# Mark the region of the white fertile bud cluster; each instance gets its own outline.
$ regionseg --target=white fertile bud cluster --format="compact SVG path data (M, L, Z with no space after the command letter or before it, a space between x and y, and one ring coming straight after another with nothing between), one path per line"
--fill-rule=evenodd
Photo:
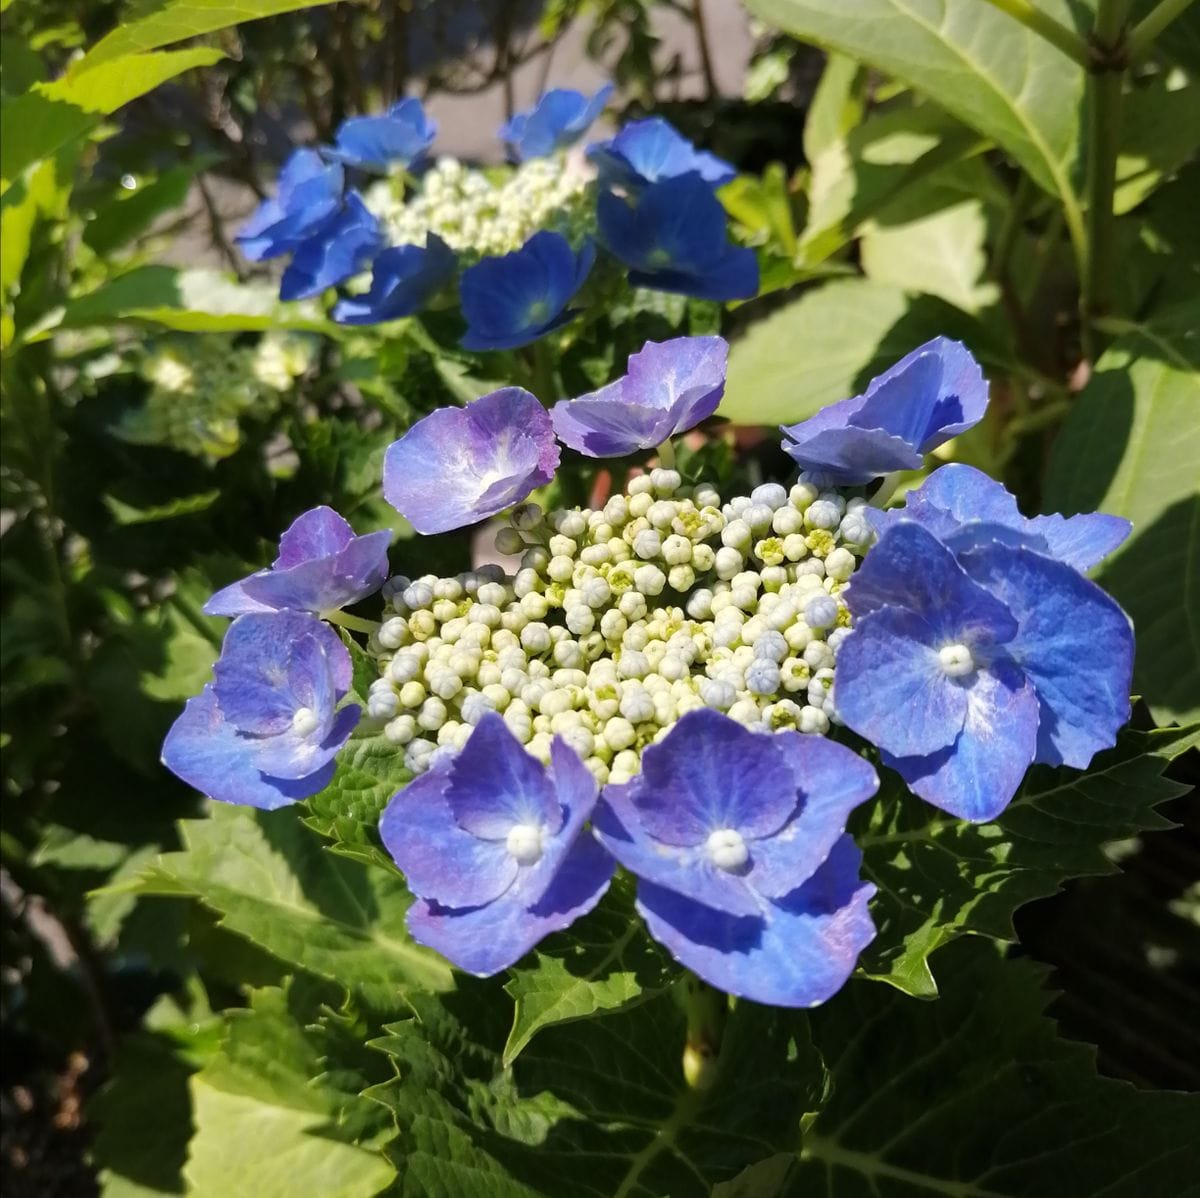
M315 340L311 337L287 332L269 331L260 340L251 359L251 369L256 381L276 391L285 392L291 390L296 380L308 372L315 363L316 353Z
M515 576L494 565L453 578L392 579L385 587L388 609L371 646L382 669L369 694L369 715L385 722L385 736L405 749L406 764L416 773L460 748L483 713L496 710L534 755L546 762L554 735L562 735L600 781L625 781L639 770L641 750L660 739L687 710L712 706L754 730L826 733L834 716L832 682L836 653L851 620L841 595L871 539L860 513L865 501L800 482L790 490L770 483L725 504L712 486L683 487L678 472L660 469L631 480L627 494L614 495L601 509L542 512L532 503L518 506L497 538L506 552L524 550Z
M383 224L392 244L425 244L428 232L436 233L457 253L478 257L504 254L520 248L533 233L546 228L564 233L573 244L592 229L594 207L586 195L589 179L583 170L571 167L563 156L534 159L513 169L474 170L451 158L441 158L423 177L416 189L405 198L399 179L385 179L371 186L364 195L366 205Z

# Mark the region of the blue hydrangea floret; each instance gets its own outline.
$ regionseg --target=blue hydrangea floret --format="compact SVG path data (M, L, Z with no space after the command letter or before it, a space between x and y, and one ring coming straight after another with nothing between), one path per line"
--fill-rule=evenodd
M353 116L342 122L336 133L331 155L349 165L365 170L383 173L395 166L408 168L418 164L428 151L436 136L437 124L426 116L420 100L409 96L395 103L384 113L377 115Z
M428 233L425 246L405 245L391 247L380 252L373 262L371 286L365 294L342 297L332 311L333 319L340 323L354 325L374 324L410 316L422 309L434 295L449 283L455 272L457 260L452 250L436 234Z
M272 566L233 583L215 593L204 606L205 614L227 616L288 610L308 612L315 615L338 610L355 603L380 589L387 575L391 531L381 530L357 537L346 520L328 506L320 506L300 515L281 536L278 554Z
M605 84L591 98L573 89L551 89L544 93L530 111L516 114L500 128L499 135L514 160L520 162L539 157L544 157L575 144L598 118L613 91L612 86Z
M672 436L692 428L714 413L724 393L729 345L720 336L679 337L662 343L650 342L629 357L626 374L613 383L581 397L556 404L551 413L555 431L562 443L590 457L615 457L658 446Z
M694 174L711 189L732 181L737 174L731 164L709 152L700 150L664 119L655 117L627 123L613 138L590 145L587 154L597 168L601 182L606 187L616 186L634 192L658 181Z
M383 487L385 498L422 533L441 532L475 523L524 500L535 488L550 481L561 457L549 414L534 396L520 388L510 387L490 393L458 409L442 408L421 419L387 450L384 462Z
M853 752L826 739L785 732L770 736L753 733L719 712L698 709L683 716L662 741L644 752L641 774L626 784L606 786L594 819L597 836L618 861L638 877L638 907L650 932L682 964L725 992L779 1006L808 1007L826 1000L845 982L875 931L866 907L875 887L858 879L860 854L844 830L851 810L874 794L879 784L873 769Z
M214 669L215 680L189 701L164 740L162 761L172 772L211 799L272 810L316 793L327 785L335 769L334 757L356 726L362 710L354 704L341 705L351 685L350 655L335 631L309 614L296 612L242 615L231 624Z
M315 297L364 270L383 246L383 234L378 221L366 207L358 193L350 191L340 211L294 249L292 259L285 270L280 285L280 299L290 301Z
M962 344L940 336L913 351L870 382L864 394L831 404L801 423L783 427L784 449L802 468L828 482L841 485L861 485L895 471L919 469L924 454L977 424L982 417L988 401L988 388L978 364Z
M561 739L554 740L549 769L528 754L497 714L484 715L460 752L448 764L422 775L393 797L380 822L381 837L417 899L406 917L411 935L469 973L488 977L515 963L548 934L566 927L599 903L610 881L616 863L585 830L597 798L597 784L576 753Z

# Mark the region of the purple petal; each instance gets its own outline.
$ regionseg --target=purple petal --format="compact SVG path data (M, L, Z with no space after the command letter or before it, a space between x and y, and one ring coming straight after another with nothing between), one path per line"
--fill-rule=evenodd
M516 387L498 390L459 409L440 408L414 425L400 440L389 446L384 463L384 496L423 533L436 533L478 522L524 499L535 488L551 480L560 458L549 414L531 394Z
M1037 761L1085 768L1095 753L1114 744L1117 731L1129 718L1134 640L1129 618L1112 598L1068 565L1024 548L989 546L964 554L963 560L972 576L992 590L1015 616L1020 627L1007 649L1033 682L1042 709Z
M1121 517L1102 513L1086 513L1069 517L1053 514L1034 517L1025 522L1029 533L1043 540L1051 555L1080 571L1089 570L1122 545L1132 530L1131 522Z
M961 679L949 678L939 662L937 639L924 619L910 611L885 607L862 618L840 647L836 665L836 701L838 714L845 723L876 746L898 756L926 755L952 744L964 725L968 703L968 689L979 672Z
M659 445L672 434L671 414L617 398L596 398L604 392L610 392L621 386L621 381L593 394L570 401L560 401L550 410L555 433L563 443L584 455L598 458L619 456Z
M334 555L346 547L354 537L353 530L348 522L328 506L318 506L298 516L280 538L279 551L272 567L276 569L287 569L305 562Z
M971 686L964 728L953 745L927 757L896 758L884 751L882 761L897 770L916 794L937 807L970 822L986 822L995 818L1010 803L1035 755L1038 738L1039 708L1034 686L1010 663L998 663L980 673L976 685Z
M793 815L799 798L795 781L770 738L751 732L728 717L707 708L686 713L663 740L644 751L641 773L629 784L629 797L648 836L670 845L701 846L715 829L735 829L746 837L762 837L779 829Z
M468 909L452 909L419 900L408 910L406 922L413 939L438 951L459 968L478 976L491 976L516 962L550 933L563 929L594 908L608 888L614 867L613 859L590 837L579 837L563 863L551 887L534 907L528 909L518 898L508 895L490 904Z
M481 839L457 826L444 795L449 780L445 770L434 770L413 780L391 799L378 825L383 843L402 872L411 891L422 898L461 909L494 902L510 889L520 869L517 863L501 843Z
M275 605L252 597L246 591L246 585L253 580L270 576L270 570L263 570L231 584L215 592L203 606L202 611L208 615L234 617L246 614L264 614L279 610Z
M552 780L540 762L526 752L499 715L489 713L483 717L449 767L447 784L444 793L447 806L458 825L476 837L502 842L515 824L527 824L545 827L553 835L563 827L563 813Z
M869 552L845 593L845 600L857 620L883 607L902 607L922 617L941 643L966 641L976 646L1005 641L1014 634L1017 624L1002 602L971 580L950 551L925 529L910 521L898 521Z
M827 1000L843 985L855 967L859 955L876 933L866 906L876 888L858 879L861 856L850 837L841 837L821 868L802 886L773 905L767 918L727 916L646 882L639 883L638 907L652 936L666 947L675 959L709 983L730 994L775 1006L810 1007Z
M802 796L801 805L793 819L772 836L751 842L751 868L745 879L759 894L777 898L794 891L822 865L844 832L850 812L877 792L880 780L869 763L848 748L821 737L805 736L795 733L778 733L773 739L788 760Z
M194 788L213 800L271 810L288 805L322 790L332 777L334 766L332 762L308 777L289 781L264 776L251 762L248 744L223 717L211 685L206 685L199 695L189 700L169 732L163 746L162 761L165 766Z

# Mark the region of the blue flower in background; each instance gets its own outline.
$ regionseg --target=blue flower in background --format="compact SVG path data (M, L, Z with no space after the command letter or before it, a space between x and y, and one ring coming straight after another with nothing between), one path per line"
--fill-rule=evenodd
M331 153L346 164L370 171L384 173L393 165L408 167L420 161L429 149L436 135L438 125L426 116L419 98L409 97L394 104L382 115L349 117L339 126Z
M231 624L214 670L215 680L187 704L164 741L162 761L172 772L211 799L272 810L313 794L327 785L335 769L334 756L348 738L362 713L357 705L338 706L351 684L351 664L348 651L333 630L310 615L295 612L243 615Z
M587 155L596 165L601 183L606 186L618 186L633 192L661 180L678 178L688 174L695 174L712 189L729 182L737 175L732 165L708 152L699 150L661 117L629 122L611 139L590 145Z
M783 428L785 451L802 467L837 485L860 485L891 472L920 468L924 454L979 422L988 404L988 386L974 358L962 344L940 336L911 352L869 384L864 394L829 405L804 422Z
M628 267L631 284L717 301L750 298L758 292L759 274L754 251L730 244L727 234L725 211L708 186L695 174L665 179L626 199L609 192L600 194L597 205L599 236L605 247Z
M385 498L423 534L437 533L475 523L523 500L533 490L551 480L561 458L549 414L534 396L518 387L499 389L458 409L442 408L421 419L387 450L384 461L383 484Z
M205 614L227 616L287 610L302 611L317 615L347 607L379 589L387 576L391 532L387 529L356 537L350 524L328 506L317 507L299 516L284 533L273 565L219 590L203 605Z
M463 272L460 282L461 307L468 326L460 344L470 350L505 350L526 345L568 322L577 313L566 306L583 285L595 259L594 247L587 241L577 254L560 233L544 231L535 234L518 250L502 256L485 258Z
M1071 566L1028 548L987 540L956 554L918 523L904 519L887 528L854 577L844 596L855 618L854 629L838 649L834 700L843 722L875 744L916 794L949 813L977 822L993 819L1008 805L1032 761L1086 767L1094 753L1114 743L1117 730L1128 720L1133 641L1129 620L1113 600Z
M1121 545L1133 527L1127 519L1102 513L1088 513L1065 517L1055 514L1026 518L1019 513L1016 500L1003 485L977 469L964 464L951 463L938 468L918 489L906 493L904 507L885 511L873 508L864 509L864 514L879 534L901 520L911 520L922 525L956 553L993 541L1025 547L1058 559L1083 572L1093 567Z
M612 85L604 85L590 98L577 91L569 89L551 89L542 95L532 110L514 115L499 131L499 136L505 143L511 156L518 162L549 155L578 141L601 113L613 90Z
M638 907L651 933L679 962L725 992L773 1005L808 1007L824 1001L842 986L875 931L866 907L875 887L858 880L861 856L844 829L851 810L876 792L878 779L869 764L849 750L823 738L785 732L770 736L754 733L715 711L703 709L685 714L662 741L644 751L641 774L626 784L606 786L594 817L595 834L621 864L639 877Z
M627 373L617 381L577 399L557 403L551 412L555 431L562 442L589 457L617 456L657 446L672 436L695 426L716 410L724 391L729 345L719 336L679 337L662 343L650 342L628 359Z
M263 201L239 231L235 240L246 257L252 261L264 260L290 252L315 233L342 209L344 170L340 163L327 161L319 151L299 148L290 155L279 175L277 194Z
M403 245L384 249L374 260L371 286L367 294L341 298L332 310L333 319L339 323L355 325L374 324L409 316L422 309L432 296L450 281L455 271L456 256L441 238L430 232L425 246Z
M558 737L553 741L549 771L526 752L498 714L485 714L461 751L449 763L417 778L391 800L379 825L383 841L417 899L406 917L413 939L434 949L460 968L475 975L490 976L515 963L549 933L566 927L599 903L610 882L615 863L584 829L596 801L596 783L577 755Z
M368 210L357 193L351 191L346 197L344 206L336 216L322 225L317 232L298 246L281 280L280 298L287 301L311 298L365 269L383 245L383 235L378 221Z

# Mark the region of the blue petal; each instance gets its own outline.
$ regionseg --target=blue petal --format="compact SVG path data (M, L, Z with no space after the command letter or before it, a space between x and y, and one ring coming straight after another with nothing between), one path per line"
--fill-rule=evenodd
M730 164L706 151L700 151L661 117L629 122L610 140L590 146L587 154L597 166L602 183L635 189L663 180L694 174L711 189L730 182L737 174Z
M333 555L345 547L354 536L353 530L348 522L328 506L318 506L297 517L280 538L279 551L273 565L276 569L289 568L308 561Z
M938 660L938 639L921 616L899 608L882 608L861 619L839 649L836 667L836 702L838 714L847 725L878 747L899 756L926 755L951 744L962 729L968 705L968 691L979 672L961 679L947 677Z
M940 645L963 641L980 646L1007 641L1016 631L1016 622L1003 603L971 580L952 554L934 536L913 522L901 521L887 531L866 556L845 594L845 600L857 620L883 607L902 607L924 618Z
M458 825L475 836L502 842L515 824L529 824L546 827L551 833L557 833L563 825L563 813L552 782L544 767L524 749L498 714L490 713L483 717L449 767L444 800Z
M254 580L270 576L270 570L263 570L231 584L215 592L203 606L202 611L208 615L233 617L245 614L264 614L279 610L273 604L253 598L245 590L246 585Z
M761 895L777 898L795 890L823 864L844 832L850 812L876 792L880 781L870 764L851 750L824 738L784 732L772 738L790 766L802 801L794 817L773 835L750 842L751 866L746 882Z
M802 886L773 905L767 918L728 916L646 882L639 883L638 907L652 936L666 947L675 959L709 983L730 994L775 1006L810 1007L825 1001L840 989L855 967L859 955L876 933L866 905L876 889L858 878L861 855L848 835L840 839L822 867Z
M1132 530L1131 522L1121 517L1102 513L1086 513L1067 517L1056 514L1033 517L1025 522L1029 533L1043 541L1048 553L1081 572L1089 570L1122 545Z
M472 402L462 409L441 408L421 420L387 450L384 465L384 496L422 533L437 533L480 521L522 500L535 488L551 480L560 459L550 416L536 398L520 388L504 388Z
M703 846L681 846L654 839L647 833L631 794L632 784L606 786L593 818L594 833L607 850L627 869L640 878L731 915L760 916L765 904L747 883L743 874L727 872L714 866Z
M290 301L313 297L364 269L382 246L382 232L377 220L367 209L358 194L350 192L342 211L316 233L297 247L292 261L284 272L280 287L280 299Z
M324 730L307 737L288 732L279 736L248 739L252 749L252 761L263 773L282 778L295 779L305 778L330 763L349 738L361 718L362 708L353 704L349 704L332 713Z
M508 147L511 154L518 162L549 155L572 144L580 138L599 115L613 90L612 85L604 85L590 100L580 92L568 89L552 89L543 94L534 108L528 113L515 114L501 129L499 135Z
M172 727L163 745L162 760L165 766L194 788L214 800L268 810L286 806L321 790L327 785L334 771L333 762L309 777L288 781L266 777L252 765L247 742L223 718L211 685L206 685L200 695L190 699Z
M559 401L550 412L557 439L583 455L597 458L619 456L659 445L671 435L670 413L648 408L617 398L597 398L603 393L599 391L592 395L569 401ZM620 386L619 382L601 390L610 393Z
M334 307L333 318L340 323L356 325L374 324L406 317L420 310L453 276L456 264L454 252L435 234L429 232L425 246L403 245L383 250L374 261L371 287L365 296L343 297Z
M1039 706L1033 686L1012 663L999 661L981 672L968 694L968 708L962 732L952 746L925 757L897 758L885 751L881 754L884 763L897 770L915 793L940 809L972 822L986 822L996 817L1010 803L1034 757L1038 738Z
M413 939L436 950L461 969L478 976L489 977L515 963L550 933L563 929L594 908L608 888L614 867L613 859L590 837L578 838L543 898L530 909L518 898L508 895L488 905L465 909L445 908L419 899L408 911L406 921Z
M437 131L436 123L425 116L420 100L410 97L396 103L383 115L350 117L338 127L332 153L349 164L373 171L386 171L392 163L407 166L421 159L432 143Z
M1129 719L1134 640L1129 619L1115 601L1070 566L1026 549L991 545L962 555L969 573L996 594L1014 615L1020 627L1007 649L1033 682L1042 709L1037 761L1085 768L1095 753L1114 744L1117 731Z
M435 769L413 780L391 799L378 825L384 846L405 876L408 887L416 896L452 907L472 907L492 902L510 890L520 868L503 844L482 839L464 830L456 823L444 795L449 780L445 770Z
M280 173L277 195L263 202L242 228L235 239L244 254L253 262L291 251L333 217L341 206L345 175L340 164L327 162L318 151L300 148L290 156Z
M786 438L799 436L799 440L784 440L782 448L803 469L819 474L833 483L852 486L862 485L878 477L895 471L919 469L924 458L902 438L882 431L842 427L813 430L800 425L781 429Z
M662 741L645 749L641 773L630 783L629 796L648 835L662 843L685 846L701 846L715 829L735 829L746 837L765 836L779 829L794 814L799 798L794 777L784 764L772 739L752 732L725 715L707 708L685 713Z

